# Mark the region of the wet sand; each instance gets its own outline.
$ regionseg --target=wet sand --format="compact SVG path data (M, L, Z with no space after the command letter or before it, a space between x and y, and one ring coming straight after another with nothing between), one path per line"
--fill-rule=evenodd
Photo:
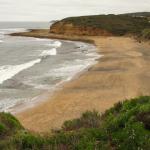
M102 37L98 36L94 37L87 37L68 36L49 34L47 30L41 30L28 33L19 34L17 35L31 36L45 38L53 38L73 40L77 40L89 42L93 42L97 46L97 50L103 57L98 60L97 64L91 67L88 71L81 75L77 78L67 83L51 97L47 100L33 108L28 109L23 112L16 114L16 117L20 120L24 127L32 131L42 133L48 132L52 129L56 129L60 128L64 121L69 119L78 118L81 114L87 110L96 110L102 112L114 105L116 102L130 98L143 95L150 95L150 44L145 42L139 43L135 40L129 37Z

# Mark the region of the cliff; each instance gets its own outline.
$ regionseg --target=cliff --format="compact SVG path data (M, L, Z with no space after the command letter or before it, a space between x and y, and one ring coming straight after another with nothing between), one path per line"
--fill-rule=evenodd
M62 22L60 21L58 22L57 22L51 26L50 31L52 33L60 34L71 35L84 35L97 36L101 35L105 36L109 36L113 34L103 29L98 28L94 27L86 26L81 26L75 25L72 23L67 22L63 21Z
M140 35L145 28L150 28L150 24L147 18L145 17L135 17L127 15L116 15L110 14L112 15L104 15L88 16L74 17L66 18L60 21L54 23L50 28L50 33L70 35L79 35L98 36L107 36L114 35L121 36L127 34L133 34Z

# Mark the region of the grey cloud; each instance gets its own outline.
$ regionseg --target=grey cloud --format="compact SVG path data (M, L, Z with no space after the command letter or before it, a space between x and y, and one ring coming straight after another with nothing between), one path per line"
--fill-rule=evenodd
M150 0L99 0L0 0L0 21L47 21L55 19L60 19L65 17L72 16L100 14L107 13L122 13L126 12L143 11L150 11Z

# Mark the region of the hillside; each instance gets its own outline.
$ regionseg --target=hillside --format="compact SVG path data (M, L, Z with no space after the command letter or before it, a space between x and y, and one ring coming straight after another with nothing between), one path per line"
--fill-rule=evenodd
M150 24L147 17L135 17L127 15L115 15L111 14L113 15L102 15L88 16L74 17L66 18L53 24L50 29L50 32L53 33L61 34L65 34L86 35L102 35L106 36L115 35L119 36L127 34L132 34L138 36L142 36L142 33L144 29L148 29L150 28Z
M150 12L138 12L134 13L130 13L124 14L122 15L127 15L135 17L150 17Z
M69 121L66 121L63 125L61 130L55 131L51 134L44 136L37 135L25 130L15 118L9 114L5 113L0 113L0 149L3 150L64 150L117 150L149 150L150 144L150 97L146 96L141 97L137 98L131 100L118 103L112 108L108 110L102 115L95 111L91 112L88 111L83 114L80 118Z

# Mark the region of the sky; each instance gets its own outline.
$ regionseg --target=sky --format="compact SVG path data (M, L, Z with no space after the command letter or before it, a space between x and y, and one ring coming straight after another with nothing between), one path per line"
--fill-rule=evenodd
M93 15L98 14L109 14L116 13L114 14L131 12L146 11L150 11L150 0L0 0L0 21L48 21L60 19L71 16Z

